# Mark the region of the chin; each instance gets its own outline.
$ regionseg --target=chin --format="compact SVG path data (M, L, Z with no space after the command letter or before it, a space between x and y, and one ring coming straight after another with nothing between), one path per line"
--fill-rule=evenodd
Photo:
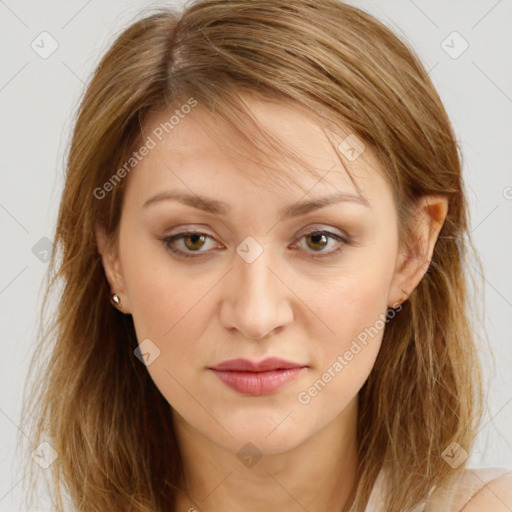
M224 436L220 439L213 439L211 440L226 450L231 452L240 458L246 455L267 456L282 454L294 449L308 439L306 432L298 432L291 429L285 429L281 432L276 431L268 435L267 424L263 425L259 429L257 424L247 428L241 427L230 430L234 437Z
M235 407L228 410L213 412L214 418L221 418L222 427L212 420L208 422L195 421L191 418L189 424L216 444L227 450L236 454L248 444L264 456L284 453L295 448L306 441L323 427L316 423L320 418L313 422L309 411L301 410L302 406L291 403L286 406L281 405L272 407Z

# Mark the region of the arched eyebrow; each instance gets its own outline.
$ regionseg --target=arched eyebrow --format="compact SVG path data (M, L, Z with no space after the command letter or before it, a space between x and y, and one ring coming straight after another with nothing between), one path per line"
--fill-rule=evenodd
M150 198L144 202L143 208L164 201L177 201L183 204L220 216L226 216L230 211L229 205L219 200L182 191L175 190L162 192ZM300 201L286 206L280 210L279 214L281 219L286 219L292 217L300 216L327 206L345 202L349 202L359 204L367 208L371 209L371 205L366 198L349 193L343 192L307 201Z

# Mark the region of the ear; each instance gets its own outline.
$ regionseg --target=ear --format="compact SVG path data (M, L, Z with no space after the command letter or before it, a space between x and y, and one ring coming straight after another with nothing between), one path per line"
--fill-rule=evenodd
M440 195L427 195L419 198L415 211L415 220L414 239L406 252L398 254L395 270L391 284L388 300L388 307L396 307L407 299L419 283L429 268L434 248L448 211L448 200L446 196Z
M115 293L119 296L122 306L122 312L126 313L130 313L128 298L125 287L121 265L118 255L118 251L117 242L112 244L103 226L96 223L95 230L95 236L99 254L101 254L103 268L111 290L111 294Z

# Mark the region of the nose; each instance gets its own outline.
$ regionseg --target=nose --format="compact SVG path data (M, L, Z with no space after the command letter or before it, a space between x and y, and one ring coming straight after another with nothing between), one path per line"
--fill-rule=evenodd
M237 331L247 338L261 340L271 333L276 334L293 321L292 298L293 294L285 284L267 255L265 250L254 262L248 263L240 258L235 263L235 267L227 277L229 284L224 288L225 292L223 298L220 312L222 325L230 331Z

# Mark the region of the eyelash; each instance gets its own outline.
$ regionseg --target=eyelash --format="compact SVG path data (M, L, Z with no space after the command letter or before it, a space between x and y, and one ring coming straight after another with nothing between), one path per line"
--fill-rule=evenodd
M176 240L181 239L187 236L196 235L204 235L212 239L214 238L206 233L197 231L188 231L184 232L181 232L174 235L162 238L160 240L167 249L181 257L190 258L196 258L205 255L208 251L197 251L196 254L186 251L178 250L172 247L171 243ZM298 240L309 236L320 235L324 235L329 238L341 242L340 246L334 250L327 252L312 252L311 257L315 259L329 257L339 253L343 249L345 245L350 245L350 241L348 238L332 232L324 230L313 230L301 236ZM296 245L295 241L292 245Z

